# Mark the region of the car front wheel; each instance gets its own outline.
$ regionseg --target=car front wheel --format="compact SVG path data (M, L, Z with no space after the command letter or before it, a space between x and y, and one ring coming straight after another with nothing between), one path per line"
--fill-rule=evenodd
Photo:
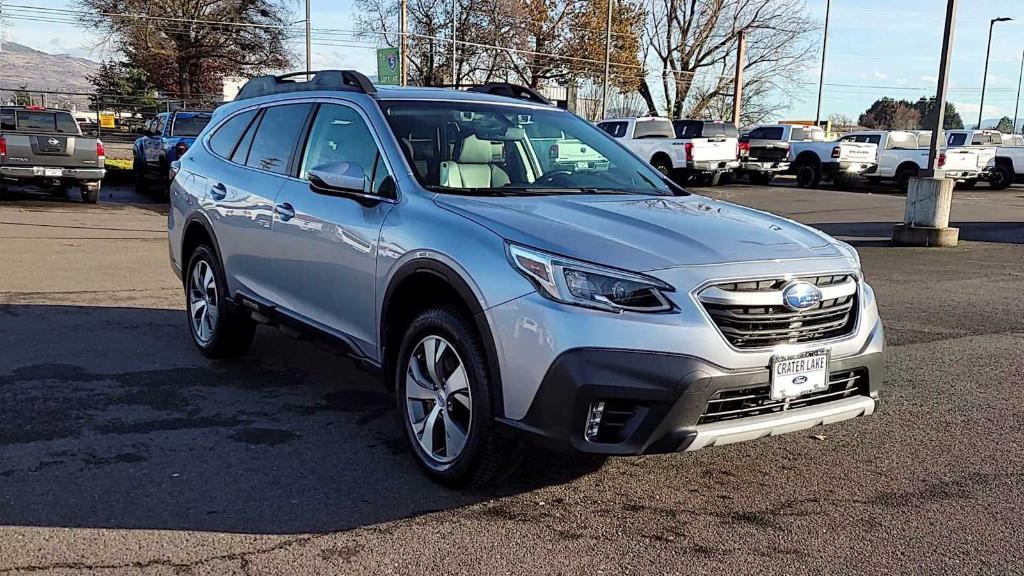
M421 313L406 330L399 353L395 387L406 438L418 463L433 480L449 486L485 486L515 465L517 448L495 431L492 390L483 346L473 324L459 310L449 307L436 307Z

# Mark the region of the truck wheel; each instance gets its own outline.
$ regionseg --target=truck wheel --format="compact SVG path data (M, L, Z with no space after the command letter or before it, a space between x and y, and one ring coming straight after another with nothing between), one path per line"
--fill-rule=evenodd
M133 157L133 169L134 183L136 191L141 194L149 193L149 183L146 174L146 168L145 163L141 161L138 157Z
M188 326L194 343L203 355L210 358L223 358L242 355L250 348L255 332L255 322L245 313L241 311L230 301L225 277L218 260L211 248L201 244L193 251L184 277Z
M1013 170L1007 166L1001 164L997 164L993 168L990 174L988 182L991 189L996 190L1002 190L1007 188L1013 184L1015 179L1015 175Z
M418 465L434 480L448 486L485 486L511 469L518 459L518 445L497 433L491 387L483 345L474 325L460 311L451 307L434 307L418 315L405 331L399 351L395 375L395 388L405 436Z
M98 201L101 184L97 181L96 183L86 184L81 186L81 194L83 202L90 204L96 204Z
M821 181L822 176L820 166L810 162L804 162L797 166L796 171L796 182L799 188L817 188Z
M660 156L652 159L651 164L654 168L667 177L671 177L672 173L672 166L670 161Z
M896 183L898 188L905 193L908 191L910 179L918 175L918 169L913 167L909 167L901 170L896 174Z
M769 172L759 172L750 174L749 178L752 184L760 186L768 186L773 178L773 174Z

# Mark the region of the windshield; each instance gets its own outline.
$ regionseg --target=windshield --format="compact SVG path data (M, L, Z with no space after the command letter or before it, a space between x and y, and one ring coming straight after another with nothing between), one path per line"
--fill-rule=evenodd
M210 116L176 116L173 123L171 136L184 137L196 137L209 122L211 118Z
M380 103L384 114L419 182L429 189L445 193L516 195L591 193L671 194L675 191L653 168L636 158L595 126L569 113L556 109L542 109L478 102L389 101Z

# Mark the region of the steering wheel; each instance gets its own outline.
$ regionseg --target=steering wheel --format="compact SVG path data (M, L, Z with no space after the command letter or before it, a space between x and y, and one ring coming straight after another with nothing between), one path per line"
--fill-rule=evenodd
M558 184L557 179L562 177L571 176L574 172L567 170L557 170L545 174L536 180L534 184L539 184L543 185L550 184Z

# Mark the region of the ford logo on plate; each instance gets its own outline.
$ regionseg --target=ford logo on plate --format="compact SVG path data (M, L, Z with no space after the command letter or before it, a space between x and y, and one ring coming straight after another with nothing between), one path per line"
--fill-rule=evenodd
M783 289L782 294L783 304L787 309L795 311L801 311L809 309L819 303L822 299L822 294L819 288L811 283L803 281L795 281L790 283Z
M806 376L801 375L794 378L792 382L793 384L798 385L806 383L808 379Z

